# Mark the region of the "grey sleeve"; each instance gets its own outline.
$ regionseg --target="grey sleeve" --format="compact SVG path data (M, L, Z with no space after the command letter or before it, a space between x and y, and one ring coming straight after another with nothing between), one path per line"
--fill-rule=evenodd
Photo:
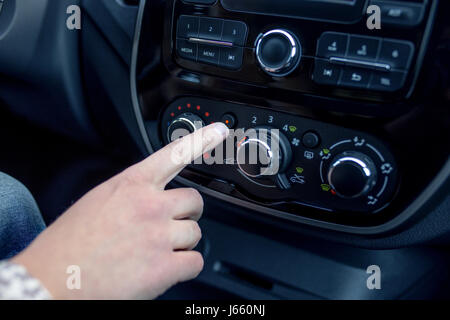
M6 261L0 261L0 300L47 300L51 299L51 295L40 282L40 281L32 277L23 266Z

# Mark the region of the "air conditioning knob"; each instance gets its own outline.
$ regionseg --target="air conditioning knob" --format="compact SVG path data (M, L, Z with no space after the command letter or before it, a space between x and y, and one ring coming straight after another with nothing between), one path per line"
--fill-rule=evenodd
M270 75L276 77L283 77L293 72L300 62L302 54L302 47L296 36L287 30L281 29L275 29L262 34L258 39L256 45L256 57L259 64L264 71Z
M174 120L172 122L169 126L167 132L167 138L170 143L182 137L192 133L202 128L204 124L203 120L198 116L192 113L184 113L179 116Z
M377 179L377 172L374 163L369 157L362 153L358 152L344 152L333 159L333 160L328 172L328 180L330 185L337 195L343 198L356 198L367 194L372 190L376 183Z
M277 130L271 130L270 128L260 127L253 130L237 143L237 163L240 170L246 175L253 178L267 177L274 176L281 173L285 170L292 160L292 150L286 137Z

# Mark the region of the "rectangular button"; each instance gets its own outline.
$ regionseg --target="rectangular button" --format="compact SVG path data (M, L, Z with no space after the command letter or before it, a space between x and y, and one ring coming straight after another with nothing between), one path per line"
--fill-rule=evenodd
M216 65L218 65L219 61L220 52L220 48L216 46L200 44L198 46L198 61L201 62Z
M374 90L383 91L387 91L392 92L401 89L404 85L406 74L405 72L399 72L395 71L395 72L384 73L380 72L376 72L374 73L370 82L369 89Z
M397 2L382 0L384 1L376 0L372 0L370 5L376 5L380 7L381 11L381 23L384 24L396 26L402 26L411 27L419 25L422 22L424 14L424 8L423 4L408 2Z
M197 44L193 43L190 43L189 41L182 39L177 39L176 46L177 44L177 52L180 57L186 59L196 61L197 59Z
M318 43L317 52L317 56L322 57L329 57L334 56L343 57L345 54L347 46L348 36L347 34L336 33L332 32L325 32L320 36Z
M394 69L408 69L411 63L412 58L414 50L414 46L412 42L387 39L383 39L382 44L379 60L380 63L386 63L390 65Z
M349 67L345 67L343 71L342 77L340 82L339 85L351 87L363 88L367 88L368 87L371 74L371 72L367 70L356 68Z
M239 47L235 47L227 48L224 47L220 48L220 55L219 66L222 67L231 69L236 70L240 68L241 68L243 59L243 48Z
M183 16L179 17L177 29L177 37L179 38L183 38L198 37L199 27L199 17L181 15Z
M341 73L342 67L336 65L330 64L328 61L316 59L314 71L313 76L313 80L317 83L322 84L333 85L337 85Z
M247 34L247 26L245 23L238 21L225 20L224 23L222 37L222 41L230 42L234 44L235 45L241 46L245 45Z
M210 18L201 17L200 19L200 23L199 36L201 38L215 40L221 40L222 37L223 21L222 19Z
M380 40L376 38L351 35L350 38L349 48L347 53L347 57L366 60L376 60L380 42Z

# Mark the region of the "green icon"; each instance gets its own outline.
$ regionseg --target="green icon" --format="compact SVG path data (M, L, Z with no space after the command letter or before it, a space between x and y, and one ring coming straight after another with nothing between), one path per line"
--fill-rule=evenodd
M327 192L331 190L331 186L327 184L322 184L321 187L323 191Z
M302 174L304 171L304 169L300 167L296 167L296 171L298 174Z
M291 133L295 133L297 131L297 127L295 126L289 126L289 130Z
M330 150L328 149L323 149L322 151L324 155L328 155L330 152Z

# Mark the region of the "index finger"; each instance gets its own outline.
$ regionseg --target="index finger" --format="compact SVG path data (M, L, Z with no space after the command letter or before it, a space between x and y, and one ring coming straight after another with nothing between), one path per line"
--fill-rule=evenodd
M159 188L164 189L166 185L188 165L205 153L213 149L221 143L228 136L229 132L228 128L222 123L216 123L196 131L193 133L175 141L165 147L138 164L138 166L142 167L145 174L151 175L150 180Z

